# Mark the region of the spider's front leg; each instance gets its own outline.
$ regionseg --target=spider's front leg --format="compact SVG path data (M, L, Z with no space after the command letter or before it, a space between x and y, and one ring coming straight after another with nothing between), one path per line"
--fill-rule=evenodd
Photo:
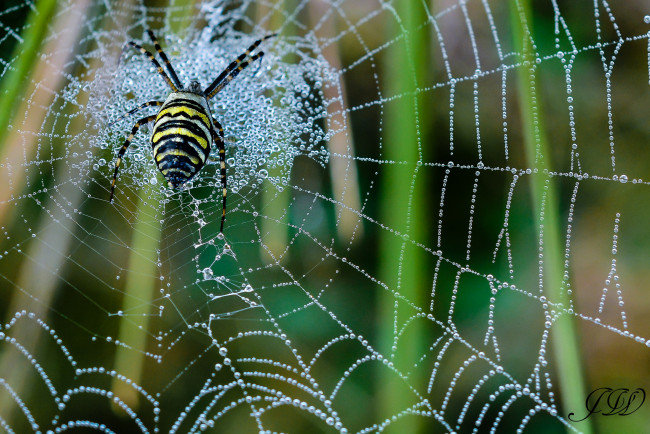
M159 62L155 58L152 53L145 49L140 45L132 41L128 41L124 47L130 46L138 50L142 54L149 58L149 59L156 68L158 73L166 82L172 90L172 91L177 92L180 90L177 86L169 77L165 72Z
M156 115L153 115L140 119L134 126L130 134L123 145L120 149L117 157L113 179L111 185L111 191L109 200L111 203L113 199L115 186L119 167L122 159L126 151L134 137L137 132L141 126L155 120Z
M183 87L178 77L178 76L166 55L162 49L157 39L151 30L147 28L147 32L153 43L157 52L163 61L167 69L171 76L171 79L174 84L179 90L184 88Z
M222 203L222 213L220 231L222 234L224 225L226 212L227 183L225 160L225 146L223 128L219 122L212 116L213 127L212 132L214 142L218 145L221 179L223 200Z
M277 36L277 34L271 34L257 40L243 53L239 56L231 63L225 69L204 92L207 99L211 99L243 70L252 63L264 56L264 52L261 51L256 54L251 56L251 52L257 48L262 42L270 38Z

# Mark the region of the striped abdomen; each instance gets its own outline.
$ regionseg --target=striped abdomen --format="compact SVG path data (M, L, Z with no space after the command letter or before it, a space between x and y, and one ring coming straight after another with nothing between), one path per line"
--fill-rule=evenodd
M157 166L168 182L170 187L176 188L180 187L200 171L208 157L212 144L212 128L210 111L204 96L189 92L173 92L166 100L156 118L151 139L153 154Z

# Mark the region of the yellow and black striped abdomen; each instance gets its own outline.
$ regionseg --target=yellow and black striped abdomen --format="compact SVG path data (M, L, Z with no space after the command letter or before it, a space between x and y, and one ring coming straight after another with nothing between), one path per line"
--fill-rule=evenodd
M151 139L154 158L157 166L168 182L170 187L179 188L200 171L209 155L212 144L212 126L206 98L200 95L188 92L174 92L166 100L156 118Z

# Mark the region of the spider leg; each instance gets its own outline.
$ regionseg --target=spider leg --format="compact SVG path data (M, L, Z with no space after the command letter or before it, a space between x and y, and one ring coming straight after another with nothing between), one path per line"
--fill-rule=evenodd
M128 116L144 108L151 106L161 106L165 103L164 102L158 101L149 101L125 113L109 124L109 126L113 125Z
M251 52L261 44L265 40L272 37L276 36L276 34L272 34L264 37L264 38L256 40L251 46L234 61L213 81L212 85L207 88L206 89L205 93L208 94L208 92L213 86L215 87L240 63L249 56Z
M215 95L251 63L265 55L263 51L252 56L250 56L251 52L254 50L265 40L275 36L278 34L271 34L257 40L243 53L232 62L223 71L204 92L208 100Z
M170 75L172 80L178 89L182 89L183 87L174 69L166 55L162 49L153 33L150 29L147 29L147 32L153 43L157 52L164 63Z
M143 47L132 41L128 41L126 44L135 48L148 57L157 69L157 71L161 76L167 83L174 92L178 92L180 90L176 86L167 75L160 64L155 58L152 53L143 48Z
M215 95L220 91L231 81L244 69L253 62L258 59L264 56L264 52L260 52L249 58L251 60L244 61L239 63L236 68L231 71L229 75L217 85L211 93L206 96L209 99Z
M225 160L225 145L224 141L223 128L219 122L213 117L212 120L214 125L212 129L213 138L218 147L219 153L220 168L221 174L222 193L223 197L222 206L222 213L220 231L222 234L224 225L226 212L227 183Z
M122 159L127 149L138 130L141 126L150 122L154 120L157 115L153 115L140 119L134 126L130 134L123 145L119 150L116 162L114 174L111 185L111 191L109 200L111 203L113 199L115 186L119 167Z

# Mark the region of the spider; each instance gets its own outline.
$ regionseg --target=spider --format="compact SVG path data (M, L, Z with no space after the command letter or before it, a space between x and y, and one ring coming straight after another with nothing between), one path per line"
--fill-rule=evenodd
M127 46L133 47L149 58L172 91L164 102L158 101L149 101L122 115L115 122L140 110L152 106L161 106L157 114L141 118L135 125L118 153L113 176L109 201L112 202L120 163L133 138L141 126L154 121L151 139L152 153L156 164L171 188L180 188L201 170L209 156L213 143L217 145L219 154L223 200L220 233L222 233L225 220L227 188L223 129L220 123L212 116L208 102L244 69L250 64L264 56L264 51L251 54L262 42L277 35L271 34L257 40L243 53L227 66L206 89L202 91L198 81L192 80L187 88L183 87L175 71L151 30L146 29L169 75L151 53L133 41L127 42Z

